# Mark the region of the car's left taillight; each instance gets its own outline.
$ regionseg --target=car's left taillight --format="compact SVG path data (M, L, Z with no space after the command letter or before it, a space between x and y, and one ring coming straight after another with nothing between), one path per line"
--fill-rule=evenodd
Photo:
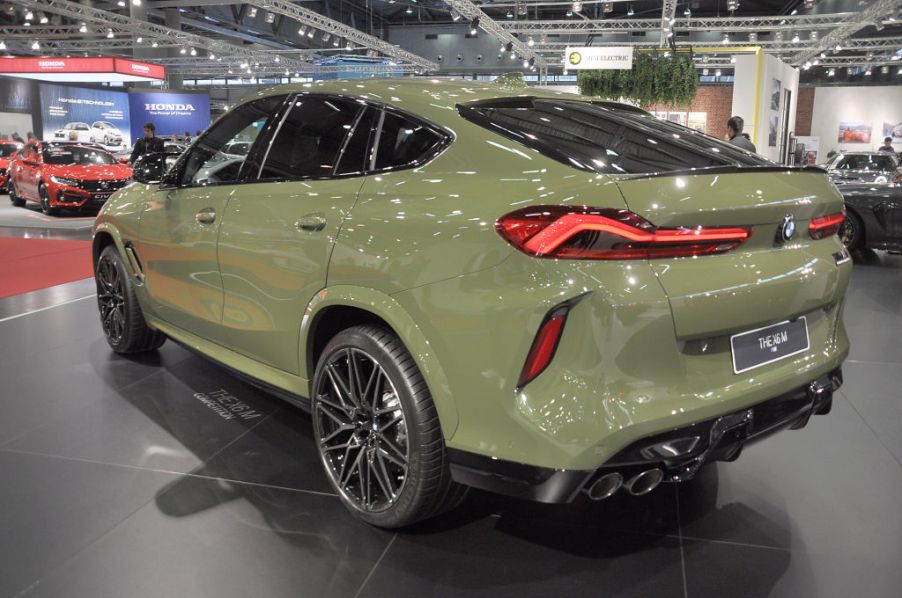
M496 230L502 237L523 253L538 258L597 260L613 260L688 257L724 253L741 245L752 233L747 227L703 227L663 228L657 227L635 213L622 209L598 208L583 206L544 206L526 207L504 215L496 223Z

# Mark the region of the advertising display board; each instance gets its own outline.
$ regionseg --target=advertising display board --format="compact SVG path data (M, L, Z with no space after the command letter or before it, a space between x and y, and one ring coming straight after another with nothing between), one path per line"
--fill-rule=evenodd
M82 88L42 83L39 91L43 124L43 139L49 141L73 141L99 143L111 149L120 148L128 142L126 136L130 127L129 116L128 94L124 92Z
M23 138L25 137L27 132L35 130L32 115L35 106L36 84L32 81L8 78L0 78L0 139L11 138L14 133Z
M154 122L157 136L174 135L183 135L188 131L193 138L196 131L206 129L210 123L210 106L208 94L134 92L129 94L129 101L131 117L131 132L129 144L143 136L143 127L146 122Z
M632 68L633 56L633 46L618 47L612 46L599 46L597 47L567 47L565 55L565 68L573 70L593 69L614 70L628 70Z

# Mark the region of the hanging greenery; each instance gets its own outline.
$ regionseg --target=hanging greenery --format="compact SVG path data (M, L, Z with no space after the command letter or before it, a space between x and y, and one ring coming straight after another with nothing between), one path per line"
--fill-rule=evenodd
M657 54L641 53L635 58L632 70L584 70L579 72L578 79L580 94L614 100L622 98L633 100L642 105L664 104L678 106L688 105L696 96L698 84L698 77L691 55L675 54L668 56Z
M512 89L523 89L527 87L527 85L524 80L521 72L507 72L497 77L493 83Z

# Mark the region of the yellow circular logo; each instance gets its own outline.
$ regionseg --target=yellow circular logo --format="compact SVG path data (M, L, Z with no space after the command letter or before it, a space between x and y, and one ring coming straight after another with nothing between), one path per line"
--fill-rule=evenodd
M582 57L579 52L571 52L568 58L570 65L577 65L581 63Z

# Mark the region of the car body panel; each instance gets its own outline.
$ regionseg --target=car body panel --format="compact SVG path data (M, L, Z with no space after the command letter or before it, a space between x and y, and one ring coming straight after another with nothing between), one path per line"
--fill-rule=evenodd
M793 389L837 368L850 348L840 317L852 263L835 257L843 249L835 236L813 241L806 230L810 219L842 210L842 201L823 173L801 170L687 175L683 191L673 177L618 177L576 170L459 117L457 103L524 94L479 83L419 80L337 81L276 88L251 94L247 101L288 91L329 93L386 104L424 119L452 134L455 141L434 159L415 168L340 180L214 185L192 189L198 200L165 200L166 192L134 185L120 193L98 218L98 230L109 220L135 216L115 212L122 202L144 204L137 243L151 291L162 291L165 303L149 300L146 288L138 296L151 324L221 362L289 392L309 396L314 363L312 338L320 318L336 307L356 307L384 319L409 349L432 392L448 447L498 459L558 469L593 470L635 439L735 411ZM748 226L753 235L733 253L669 260L596 261L536 259L516 250L495 232L495 221L522 206L565 204L635 210L658 226ZM732 372L729 336L803 314L807 319L812 349L741 375ZM522 389L517 380L537 330L550 310L564 302L573 302L556 354L547 369ZM322 212L329 226L309 248L292 229L299 217ZM197 209L216 204L220 232L198 230L193 218ZM795 217L798 233L786 243L775 243L776 227L788 213ZM565 94L534 92L543 97L574 98Z
M827 171L834 183L841 185L859 183L884 183L898 181L902 173L898 157L894 153L886 152L840 152L831 158L826 165ZM864 162L883 161L891 161L895 165L891 168L883 168L876 164L865 168L851 167L850 161Z
M902 184L855 184L843 185L840 189L844 198L847 210L859 218L864 228L864 245L869 248L896 251L902 251Z

